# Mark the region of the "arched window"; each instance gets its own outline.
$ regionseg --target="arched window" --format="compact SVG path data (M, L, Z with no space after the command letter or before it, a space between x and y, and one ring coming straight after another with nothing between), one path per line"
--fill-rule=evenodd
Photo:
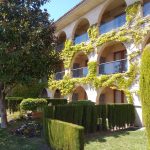
M79 53L74 57L72 67L72 76L75 78L80 78L85 77L88 73L87 62L88 64L88 57L82 52Z
M66 39L66 33L64 32L62 32L58 37L57 43L56 50L60 52L60 51L64 49L64 47Z
M104 12L104 14L102 16L99 29L100 30L100 34L103 34L108 32L112 30L120 27L124 25L126 21L126 17L125 12L126 4L124 0L115 0L115 1L110 3L110 4L106 9Z
M80 86L76 88L73 93L72 97L72 101L83 100L87 100L88 99L87 96L86 91L83 89L85 88L83 88Z
M57 67L56 65L56 70L55 79L58 80L62 80L64 75L65 75L64 65L62 61L61 61Z
M89 39L88 36L87 31L90 25L88 20L86 19L82 19L78 24L75 30L74 37L74 44L80 44L81 42L85 42Z
M150 15L150 0L144 0L143 3L144 1L143 12L143 16L145 16Z
M98 61L99 65L99 74L109 74L122 73L127 71L127 57L126 53L127 53L125 46L120 42L113 42L109 44L108 43L108 47L107 44L99 53Z
M59 89L58 89L55 91L54 98L62 98L61 93Z
M102 92L100 95L99 100L99 104L103 104L116 103L127 103L126 97L123 91L115 90L112 89L108 87L106 87Z

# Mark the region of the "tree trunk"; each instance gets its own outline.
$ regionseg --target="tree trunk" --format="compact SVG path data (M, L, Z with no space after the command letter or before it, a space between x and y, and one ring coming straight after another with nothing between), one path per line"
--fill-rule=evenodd
M1 122L1 128L7 128L7 116L5 102L5 94L3 90L4 88L4 84L2 83L0 83L0 108Z

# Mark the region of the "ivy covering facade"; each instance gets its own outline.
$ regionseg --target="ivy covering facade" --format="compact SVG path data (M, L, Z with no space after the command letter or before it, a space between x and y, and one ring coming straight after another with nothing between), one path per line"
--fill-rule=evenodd
M93 26L88 29L88 35L90 39L91 40L87 43L84 42L80 44L74 45L71 41L67 40L65 43L65 47L62 51L61 55L60 55L64 63L64 68L67 69L71 69L71 65L74 57L78 52L82 52L87 55L88 55L93 52L95 52L95 47L99 47L110 42L120 42L125 44L132 43L135 45L137 50L132 52L128 52L128 58L129 68L127 72L123 73L119 73L108 75L103 75L97 76L97 70L98 62L93 61L89 61L88 66L88 74L86 77L80 78L73 78L72 79L71 74L66 74L63 78L63 79L58 81L54 80L51 76L49 79L49 88L52 90L58 89L62 92L60 93L65 96L73 92L77 84L78 85L83 85L87 84L96 89L94 90L104 87L110 87L111 89L115 89L123 91L126 95L127 99L129 103L133 103L133 97L130 88L135 81L138 77L139 73L139 68L137 67L139 64L139 58L142 50L140 46L144 39L148 34L150 31L150 17L142 17L141 11L141 7L142 7L140 2L137 2L132 5L126 8L126 24L118 29L117 30L113 30L109 32L102 35L99 35L99 31L97 26Z

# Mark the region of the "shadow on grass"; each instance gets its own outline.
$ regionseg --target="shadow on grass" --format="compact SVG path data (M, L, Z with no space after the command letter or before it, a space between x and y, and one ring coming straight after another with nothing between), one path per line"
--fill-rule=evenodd
M127 128L129 129L125 129L116 131L104 131L106 132L102 131L104 132L100 131L102 132L97 132L93 134L87 134L85 137L85 144L88 144L92 142L107 142L107 138L110 137L119 138L123 136L129 135L131 133L128 131L135 131L139 128Z

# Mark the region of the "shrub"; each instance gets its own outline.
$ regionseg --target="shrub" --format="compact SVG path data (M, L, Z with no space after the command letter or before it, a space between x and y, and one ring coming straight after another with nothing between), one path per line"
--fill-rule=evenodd
M25 111L29 110L32 111L37 111L35 110L40 109L46 105L47 105L47 100L42 98L30 98L26 99L23 99L23 100L20 105L21 110L25 110Z
M134 106L131 104L108 104L108 119L109 127L110 129L114 129L115 127L118 128L125 128L125 125L129 125L127 126L133 125L135 118Z
M56 120L49 120L46 122L48 122L49 144L51 145L52 149L59 150L84 150L84 128L81 126L76 125L69 123L64 122Z
M98 126L98 127L103 130L107 130L107 121L106 123L107 115L107 105L97 105L95 106L97 111Z
M81 100L79 101L73 101L68 104L70 105L95 105L95 103L89 100Z
M6 99L6 108L10 111L8 112L13 113L20 110L20 106L19 108L21 102L23 99L23 97L6 97L5 101Z
M46 98L46 99L49 105L50 104L55 106L58 105L62 105L67 104L67 99L54 99Z
M52 106L44 106L43 109L43 131L46 142L48 143L48 124L47 119L53 119L54 117L54 107Z
M141 63L140 73L141 71L140 82L140 91L142 103L142 108L143 114L144 124L146 128L148 138L149 148L150 150L150 106L149 108L150 104L150 90L149 92L150 88L150 45L148 45L143 51Z

